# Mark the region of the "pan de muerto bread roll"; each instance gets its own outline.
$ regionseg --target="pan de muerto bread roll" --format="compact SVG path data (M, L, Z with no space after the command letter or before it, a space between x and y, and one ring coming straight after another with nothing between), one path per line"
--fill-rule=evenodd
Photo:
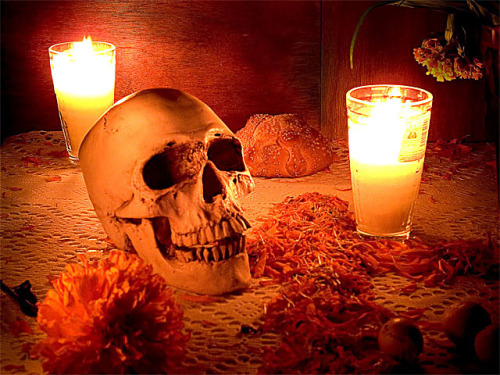
M283 114L277 115L257 114L250 117L244 127L236 133L242 144L245 161L250 172L253 176L268 177L298 177L310 175L322 170L329 166L333 160L334 153L328 140L321 135L318 131L308 126L302 118L295 114Z

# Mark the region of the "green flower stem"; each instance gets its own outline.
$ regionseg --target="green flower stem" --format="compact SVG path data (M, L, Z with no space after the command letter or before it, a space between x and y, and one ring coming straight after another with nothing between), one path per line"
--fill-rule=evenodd
M452 38L454 34L455 24L454 19L455 21L455 15L453 14L448 14L446 27L445 32L445 39L448 44Z
M353 55L355 43L358 34L361 26L366 16L373 10L379 7L398 2L403 3L401 1L397 0L392 0L388 1L385 1L378 3L375 4L366 9L359 20L354 32L351 42L350 49L350 68L353 69Z

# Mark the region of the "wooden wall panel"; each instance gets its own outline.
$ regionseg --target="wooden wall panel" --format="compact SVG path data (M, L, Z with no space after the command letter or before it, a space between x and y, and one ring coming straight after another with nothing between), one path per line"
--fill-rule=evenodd
M48 55L48 47L58 42L82 40L84 35L91 35L93 39L111 42L117 46L117 72L115 98L117 100L139 89L164 86L185 90L204 101L234 130L241 128L252 113L300 112L314 127L320 127L321 1L151 1L137 0L133 1L2 1L2 137L32 129L60 129L51 79Z
M420 46L422 41L433 33L443 31L446 24L446 14L425 9L414 9L392 6L379 7L370 13L361 27L354 50L354 70L349 68L349 50L352 34L361 15L375 1L323 1L323 24L322 129L324 134L332 138L347 138L347 119L345 105L345 94L351 88L363 85L389 83L420 87L431 92L434 97L429 138L435 140L441 138L450 139L470 135L470 140L478 140L491 139L494 133L486 134L484 119L486 114L485 81L459 80L441 83L425 73L426 69L415 62L412 52L413 48Z
M364 10L375 1L336 1L324 0L282 1L173 1L136 0L132 1L5 1L1 4L2 92L2 139L9 135L35 129L56 130L60 128L52 85L47 48L54 43L82 39L85 34L117 45L117 63L116 100L140 89L163 86L180 88L204 100L233 130L239 130L251 114L295 112L302 114L310 124L332 138L345 138L347 133L345 94L351 87L376 83L395 83L421 87L432 92L435 97L430 130L430 139L455 138L470 134L470 140L491 139L497 133L485 127L484 120L486 112L485 81L457 81L440 83L425 74L425 69L414 61L412 51L426 37L445 28L446 14L428 10L403 8L392 6L380 7L368 16L359 34L355 50L355 69L349 69L349 44L356 24Z

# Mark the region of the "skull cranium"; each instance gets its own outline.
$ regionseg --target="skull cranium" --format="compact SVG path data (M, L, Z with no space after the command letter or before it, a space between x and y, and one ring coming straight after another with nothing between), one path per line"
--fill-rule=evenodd
M80 150L79 159L90 199L106 232L118 248L133 249L174 287L198 293L223 294L248 286L251 278L245 244L244 231L249 227L237 199L253 190L254 183L244 162L239 141L230 130L208 106L193 96L174 89L156 88L137 92L119 101L101 117L85 138Z

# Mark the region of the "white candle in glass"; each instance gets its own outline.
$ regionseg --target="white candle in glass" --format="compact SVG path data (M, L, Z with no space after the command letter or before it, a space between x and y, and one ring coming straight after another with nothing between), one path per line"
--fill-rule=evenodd
M432 100L432 95L424 90L403 86L377 85L357 88L349 91L347 95L349 135L349 151L354 203L358 231L364 234L379 236L409 237L413 210L418 195L425 153Z
M60 43L49 48L52 77L57 100L59 113L69 155L72 160L77 160L80 145L88 131L100 117L114 102L115 70L115 48L111 43L97 42L92 42L90 38L84 38L83 42Z

